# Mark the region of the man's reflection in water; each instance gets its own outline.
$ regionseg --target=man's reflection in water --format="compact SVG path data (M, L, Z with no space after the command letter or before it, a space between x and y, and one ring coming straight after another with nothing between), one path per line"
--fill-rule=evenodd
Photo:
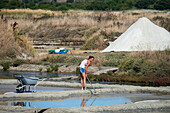
M83 98L82 97L81 107L86 107L86 104L87 100Z

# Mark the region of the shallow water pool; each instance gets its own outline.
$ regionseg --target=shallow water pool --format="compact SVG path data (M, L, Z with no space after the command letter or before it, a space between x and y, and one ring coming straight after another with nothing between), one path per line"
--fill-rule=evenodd
M95 96L91 97L86 97L72 98L60 100L55 100L43 101L39 100L31 101L11 101L0 103L8 106L23 106L27 107L44 108L55 108L72 107L83 107L94 106L107 105L111 105L128 104L132 103L147 102L155 102L167 100L170 100L170 96L168 95L163 95L165 96L160 95L146 94L112 94L108 95L100 95L96 97Z
M77 98L69 99L58 101L49 101L33 102L10 102L9 101L8 106L22 106L29 107L46 108L53 108L70 107L81 107L90 106L107 105L111 105L124 104L128 104L132 102L128 99L128 98L120 96L121 97L99 97L83 98Z

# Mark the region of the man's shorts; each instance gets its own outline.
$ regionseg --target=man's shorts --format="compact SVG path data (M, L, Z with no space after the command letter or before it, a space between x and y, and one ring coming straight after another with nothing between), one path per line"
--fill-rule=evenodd
M79 68L79 72L81 73L85 73L85 69L80 67Z

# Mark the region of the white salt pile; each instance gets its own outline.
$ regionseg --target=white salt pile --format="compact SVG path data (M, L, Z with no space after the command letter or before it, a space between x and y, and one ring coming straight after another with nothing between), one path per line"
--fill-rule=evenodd
M101 52L109 52L113 51L117 52L122 51L148 51L163 50L170 49L170 33L166 30L163 28L158 26L153 23L148 19L144 17L142 18L141 18L128 28L126 32L125 32L113 42L106 48Z

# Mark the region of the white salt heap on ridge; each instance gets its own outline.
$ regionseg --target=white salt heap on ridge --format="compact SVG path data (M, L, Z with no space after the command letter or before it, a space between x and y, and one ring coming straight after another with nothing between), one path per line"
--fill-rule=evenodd
M163 28L158 26L153 23L148 19L144 17L142 18L141 18L128 28L126 32L125 32L113 42L106 48L101 52L122 51L148 51L161 50L170 49L170 33L166 30Z

